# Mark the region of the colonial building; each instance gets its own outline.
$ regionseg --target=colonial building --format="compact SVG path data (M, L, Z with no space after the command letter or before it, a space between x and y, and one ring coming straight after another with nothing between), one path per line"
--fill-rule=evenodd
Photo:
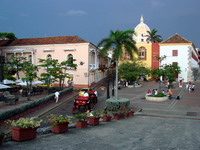
M150 28L144 23L144 19L141 15L140 22L134 29L135 33L135 35L133 35L133 39L136 41L136 47L137 47L139 51L138 52L138 56L134 56L137 58L139 58L139 59L145 66L146 67L150 69L154 68L158 68L159 67L159 63L156 57L159 56L159 47L158 43L151 43L148 39L147 34L148 36L148 30L150 33ZM130 55L129 57L128 53L124 52L124 57L122 61L121 60L121 64L122 62L130 60Z
M160 47L160 56L164 56L165 54L166 58L161 62L161 65L168 64L177 64L179 65L181 69L181 73L177 76L180 78L180 77L184 79L184 82L194 81L195 77L195 76L199 70L199 55L197 50L194 44L178 34L175 34L166 40L161 43L159 43Z
M59 36L57 37L31 38L27 39L4 40L0 40L0 49L3 53L3 54L8 60L11 55L21 56L25 57L35 65L39 65L40 64L38 60L39 58L44 59L58 59L59 62L64 61L70 58L77 59L74 63L78 65L76 70L73 68L69 68L68 72L73 80L74 84L74 87L88 87L106 77L108 73L108 69L105 69L110 67L110 57L103 57L99 54L100 50L93 44L77 36ZM44 71L44 69L39 70L38 75ZM65 83L67 85L67 79Z

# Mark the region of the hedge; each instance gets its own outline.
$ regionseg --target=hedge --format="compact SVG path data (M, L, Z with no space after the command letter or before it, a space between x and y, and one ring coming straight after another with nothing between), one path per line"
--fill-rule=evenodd
M0 111L0 122L10 118L15 115L19 114L35 107L39 106L48 102L52 100L53 98L54 100L54 93L50 94L44 97L36 99L36 100L28 102L30 103L25 103L21 105L20 106L20 107L13 108L8 110ZM71 87L67 88L63 89L65 90L60 91L60 96L61 96L68 93L73 91L73 88Z

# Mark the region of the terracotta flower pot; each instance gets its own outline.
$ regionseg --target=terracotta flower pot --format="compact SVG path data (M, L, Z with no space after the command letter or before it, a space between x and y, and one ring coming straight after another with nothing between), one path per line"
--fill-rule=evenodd
M30 140L36 138L36 132L37 128L17 128L13 127L12 130L12 139L16 141L21 141Z
M102 118L104 122L110 122L112 117L110 116L103 116Z
M101 118L97 117L98 118L94 117L89 117L88 120L88 124L92 126L98 125L99 123L99 119Z
M116 120L120 120L122 118L118 115L114 115L114 119Z
M2 144L4 137L3 135L0 135L0 146Z
M127 112L126 114L125 112L125 117L129 117L130 115L131 114Z
M68 122L62 122L64 123L59 123L55 126L52 128L51 129L52 132L55 133L61 133L69 131L68 130Z
M85 121L77 121L76 124L76 128L86 128L87 126L87 122Z
M129 115L130 116L134 116L134 112L130 112Z

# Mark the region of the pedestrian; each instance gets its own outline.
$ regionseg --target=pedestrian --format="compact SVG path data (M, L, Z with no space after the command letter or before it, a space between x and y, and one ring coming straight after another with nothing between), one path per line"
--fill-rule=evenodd
M155 90L155 95L159 94L158 93L158 90L156 88Z
M60 93L57 91L55 93L55 98L57 104L58 102Z
M192 91L194 91L195 87L195 86L194 82L191 87Z
M162 93L166 96L165 90L162 90Z
M182 88L183 82L183 80L181 76L179 82L179 87Z
M168 98L171 99L172 99L173 92L169 89L168 92Z
M189 89L189 85L190 84L186 83L186 91L190 90Z

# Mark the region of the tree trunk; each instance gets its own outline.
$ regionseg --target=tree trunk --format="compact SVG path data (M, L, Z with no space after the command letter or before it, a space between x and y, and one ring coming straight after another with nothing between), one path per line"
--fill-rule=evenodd
M118 60L116 60L116 88L115 91L116 89L115 95L116 93L115 97L116 95L116 100L118 100Z

